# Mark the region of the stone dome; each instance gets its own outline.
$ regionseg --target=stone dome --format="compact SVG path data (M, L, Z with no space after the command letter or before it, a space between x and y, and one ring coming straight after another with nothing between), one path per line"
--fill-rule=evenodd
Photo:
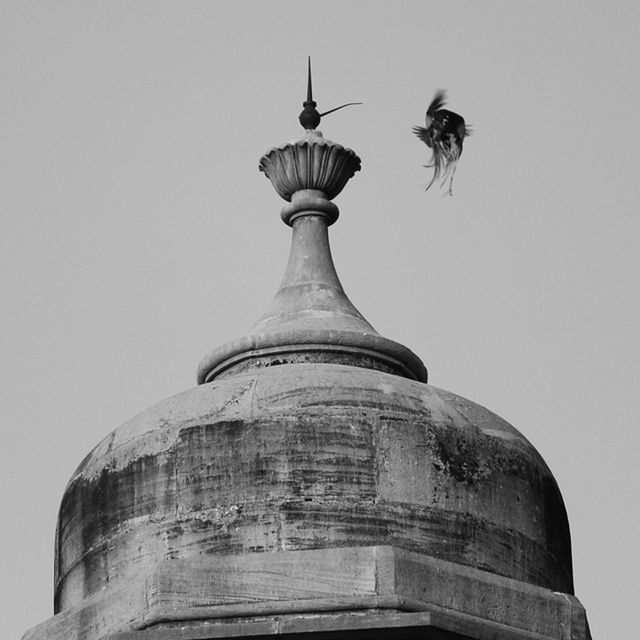
M349 301L334 270L326 231L339 215L331 199L361 166L355 152L326 140L314 129L297 141L266 153L259 166L288 202L281 217L293 229L290 259L281 285L270 308L246 335L210 352L198 366L198 386L154 405L113 431L83 460L64 491L56 535L54 618L24 635L26 640L98 640L127 631L121 640L137 638L137 630L221 621L254 620L259 631L205 630L188 638L284 633L282 616L352 612L423 611L422 623L447 632L441 638L586 638L584 611L573 594L569 528L561 494L546 463L521 433L495 414L469 400L427 384L427 371L420 358L405 346L379 335ZM336 630L373 622L352 618L332 623ZM265 632L265 616L277 616Z
M56 611L64 610L105 588L115 589L145 578L148 568L169 559L195 560L204 556L379 545L390 545L561 592L573 593L568 526L561 495L547 466L529 442L508 423L481 406L446 391L385 372L337 364L291 364L233 376L194 388L158 403L115 430L90 453L72 477L61 506L57 539Z

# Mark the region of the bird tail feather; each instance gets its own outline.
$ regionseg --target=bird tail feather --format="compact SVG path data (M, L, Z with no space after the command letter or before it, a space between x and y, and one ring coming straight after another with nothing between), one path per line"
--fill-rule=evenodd
M440 185L442 188L449 179L449 184L448 193L452 196L452 185L457 166L461 153L461 148L450 140L447 142L439 140L434 142L432 157L429 164L425 165L426 168L433 168L433 175L431 180L426 188L427 191L436 181L441 180Z
M433 168L433 175L430 182L424 190L428 190L440 176L442 169L442 157L437 147L438 146L434 147L432 157L428 165L423 165L427 168Z

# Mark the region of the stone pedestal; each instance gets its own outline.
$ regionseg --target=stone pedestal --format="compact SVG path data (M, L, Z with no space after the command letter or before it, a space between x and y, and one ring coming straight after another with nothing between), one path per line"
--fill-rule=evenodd
M303 551L241 554L237 556L202 558L196 561L166 561L125 588L109 593L109 589L40 625L25 636L25 640L76 640L88 635L116 640L184 640L278 636L327 640L338 638L405 638L497 640L585 640L589 638L584 609L575 597L387 545ZM100 627L108 630L110 617L121 616L124 608L131 619L130 630L103 636ZM92 620L93 629L83 628L83 620Z

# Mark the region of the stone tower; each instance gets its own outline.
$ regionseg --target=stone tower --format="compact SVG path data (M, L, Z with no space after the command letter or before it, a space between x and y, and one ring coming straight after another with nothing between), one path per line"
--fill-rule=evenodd
M347 299L333 266L327 230L339 217L333 199L361 166L355 152L322 137L315 121L301 120L306 128L299 140L267 151L259 165L286 203L281 217L292 229L291 253L284 278L270 308L248 334L209 353L199 365L198 386L156 404L113 431L85 457L69 482L61 504L56 537L54 616L26 633L23 640L183 640L283 636L324 640L339 638L421 638L437 640L586 640L589 636L584 609L574 596L569 529L561 494L544 460L518 431L495 414L455 394L427 385L427 371L419 357L402 345L379 335ZM306 113L316 109L309 92Z

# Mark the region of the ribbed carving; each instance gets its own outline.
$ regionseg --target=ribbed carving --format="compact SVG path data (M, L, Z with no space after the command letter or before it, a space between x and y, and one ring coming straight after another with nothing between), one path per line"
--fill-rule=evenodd
M283 199L290 201L295 192L308 189L322 191L330 200L339 194L347 182L361 167L361 161L354 151L324 139L316 133L293 143L271 149L260 159L259 168L269 178L277 192Z

